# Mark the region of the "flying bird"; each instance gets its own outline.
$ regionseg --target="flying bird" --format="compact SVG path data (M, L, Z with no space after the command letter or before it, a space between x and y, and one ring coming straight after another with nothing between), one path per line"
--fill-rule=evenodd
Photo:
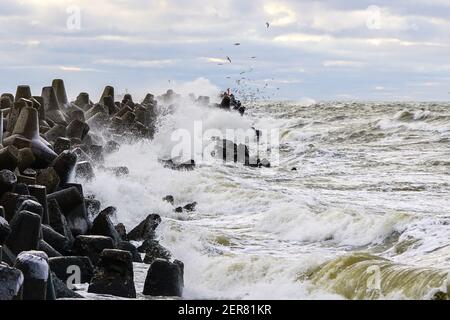
M227 57L226 57L229 62L232 63L232 61L228 55Z
M270 23L268 22L266 22L266 28L269 28L270 27Z
M233 44L236 46L240 46L242 44L238 43Z
M252 56L251 59L256 59L256 56Z

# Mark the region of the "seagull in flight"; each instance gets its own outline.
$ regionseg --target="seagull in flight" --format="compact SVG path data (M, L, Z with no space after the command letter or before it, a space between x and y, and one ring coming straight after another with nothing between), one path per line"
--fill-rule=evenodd
M238 43L233 44L236 46L240 46L242 44Z
M268 22L266 22L266 28L269 28L270 27L270 23Z
M229 62L232 63L232 61L228 55L227 57L226 57Z

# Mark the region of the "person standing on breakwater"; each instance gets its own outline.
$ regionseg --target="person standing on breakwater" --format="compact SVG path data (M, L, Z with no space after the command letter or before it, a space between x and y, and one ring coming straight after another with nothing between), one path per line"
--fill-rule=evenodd
M241 102L240 101L235 99L235 97L231 92L229 87L226 92L224 92L222 96L222 100L220 106L223 109L227 110L231 110L231 106L233 106L233 110L237 110L242 116L245 112L246 108L242 106Z

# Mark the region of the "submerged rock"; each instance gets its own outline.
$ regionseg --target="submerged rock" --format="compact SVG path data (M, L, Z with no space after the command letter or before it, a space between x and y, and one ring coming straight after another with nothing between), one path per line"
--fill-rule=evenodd
M171 204L172 205L174 205L174 197L171 195L167 195L167 196L162 199L162 200L167 202Z

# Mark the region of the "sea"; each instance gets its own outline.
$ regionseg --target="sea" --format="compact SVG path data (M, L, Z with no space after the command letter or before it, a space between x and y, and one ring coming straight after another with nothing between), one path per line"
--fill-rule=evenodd
M157 129L153 140L122 143L120 150L106 157L107 165L128 166L130 173L126 176L119 177L97 168L95 180L83 183L86 194L92 194L105 205L117 207L117 222L123 222L129 231L152 212L161 215L163 221L156 231L160 243L172 252L173 257L184 262L184 299L446 299L450 294L450 103L390 102L320 102L307 100L278 102L262 101L249 103L244 117L237 112L202 106L186 101L171 105L159 104ZM253 128L278 133L278 139L269 142L250 137L252 145L264 144L264 151L277 155L268 167L257 168L218 159L198 162L194 171L179 171L166 168L159 160L170 156L175 148L174 132L191 133L194 137L200 123L203 130L213 129L221 131ZM141 293L149 265L134 263L136 287L139 299L148 299ZM174 208L197 201L195 212L174 212ZM174 206L162 199L171 194L175 200ZM98 299L113 298L83 293L87 297Z

